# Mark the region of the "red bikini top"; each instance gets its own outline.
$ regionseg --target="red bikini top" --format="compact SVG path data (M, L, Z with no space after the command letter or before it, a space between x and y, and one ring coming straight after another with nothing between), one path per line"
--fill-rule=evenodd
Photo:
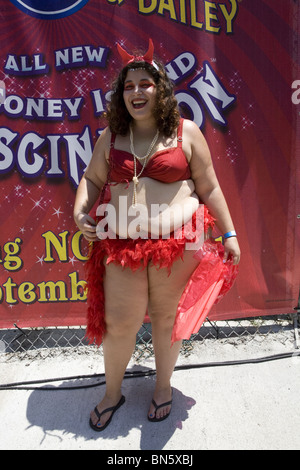
M182 135L183 119L181 119L177 132L177 146L158 151L151 156L143 172L141 177L149 177L165 183L170 183L190 179L191 175L188 162L182 148ZM127 151L116 149L114 147L116 136L116 134L112 134L111 140L110 161L110 181L118 183L120 182L131 181L134 175L134 168L133 155ZM137 174L141 171L142 167L139 161L137 161Z

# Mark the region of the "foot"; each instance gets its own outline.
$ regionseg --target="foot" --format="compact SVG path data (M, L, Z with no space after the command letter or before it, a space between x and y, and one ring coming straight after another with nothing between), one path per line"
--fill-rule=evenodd
M149 421L161 421L167 418L171 412L172 402L172 391L171 386L170 388L154 392L154 396L149 409L148 416Z
M90 424L93 429L101 431L107 427L110 422L115 411L125 402L125 398L121 395L119 399L112 399L105 396L103 399L90 414Z

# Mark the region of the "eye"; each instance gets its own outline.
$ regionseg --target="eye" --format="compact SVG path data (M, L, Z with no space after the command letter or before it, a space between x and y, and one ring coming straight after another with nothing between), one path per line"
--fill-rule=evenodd
M156 86L152 83L150 82L144 82L146 83L142 83L141 86L141 87L146 89L148 88Z
M133 88L133 84L132 84L128 83L130 84L125 84L124 89L126 91L132 90Z

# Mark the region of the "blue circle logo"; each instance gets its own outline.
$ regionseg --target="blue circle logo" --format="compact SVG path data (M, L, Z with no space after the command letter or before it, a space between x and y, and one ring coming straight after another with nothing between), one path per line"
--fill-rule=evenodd
M79 10L87 4L89 0L23 0L10 0L16 7L25 13L31 16L42 19L50 20L59 18L63 18L71 15Z

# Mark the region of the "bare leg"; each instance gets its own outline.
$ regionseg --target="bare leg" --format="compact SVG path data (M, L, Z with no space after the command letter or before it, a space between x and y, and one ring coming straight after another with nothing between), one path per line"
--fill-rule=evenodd
M152 325L152 339L155 353L156 367L156 385L153 397L157 405L170 401L172 394L170 381L178 356L182 343L181 341L176 342L171 348L171 336L178 304L183 291L188 280L198 263L193 257L194 251L186 251L184 257L184 261L178 260L173 264L170 277L166 269L157 270L152 266L148 267L149 290L149 313ZM160 418L169 413L171 406L159 408L156 413L156 418ZM149 416L154 417L155 409L152 403L149 410Z
M126 368L133 352L136 340L136 335L143 321L146 312L148 299L148 289L147 270L141 270L132 273L130 268L123 268L110 263L106 268L104 287L105 297L105 309L107 332L104 337L103 346L105 370L106 382L106 389L104 397L97 407L100 414L105 409L116 405L121 397L121 387ZM111 415L111 411L103 415L98 426L104 425ZM93 410L91 414L91 419L94 425L99 421Z

